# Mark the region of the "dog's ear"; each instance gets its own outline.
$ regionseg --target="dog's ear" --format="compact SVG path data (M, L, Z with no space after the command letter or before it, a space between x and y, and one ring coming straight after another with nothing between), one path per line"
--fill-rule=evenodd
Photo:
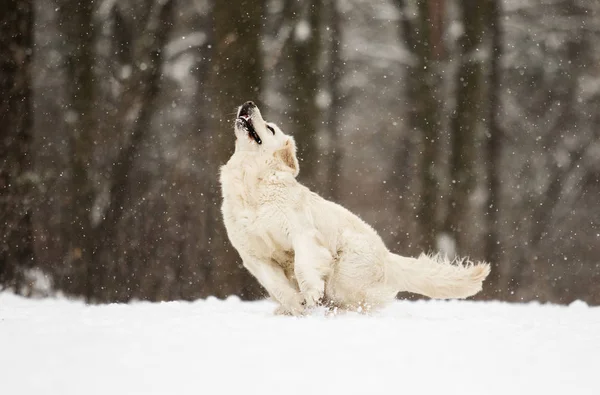
M295 177L299 174L299 164L296 155L296 145L294 140L292 137L288 137L285 143L281 149L275 151L274 156L278 158L288 167L289 167Z

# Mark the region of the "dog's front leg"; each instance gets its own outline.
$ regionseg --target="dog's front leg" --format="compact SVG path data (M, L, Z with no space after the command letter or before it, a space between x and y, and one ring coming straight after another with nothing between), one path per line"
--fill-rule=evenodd
M242 257L244 265L267 291L271 297L281 305L275 312L279 314L296 315L302 315L304 312L304 299L300 293L293 287L282 268L271 261L258 259L248 255Z
M306 302L306 306L310 308L320 303L324 295L325 279L330 272L333 259L329 251L319 243L316 233L311 231L309 232L303 232L295 237L293 242L295 255L295 262L294 269L298 284Z

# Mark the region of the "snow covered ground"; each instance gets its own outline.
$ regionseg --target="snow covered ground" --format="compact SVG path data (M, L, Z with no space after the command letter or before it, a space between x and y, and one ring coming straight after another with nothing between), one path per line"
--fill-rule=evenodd
M271 314L274 307L270 302L242 302L236 299L170 303L91 306L62 299L30 300L0 292L0 393L9 395L126 394L408 394L511 394L600 394L600 309L577 302L568 307L534 304L520 305L458 301L397 302L382 312L369 316L349 314L326 318L321 310L306 318L276 317Z

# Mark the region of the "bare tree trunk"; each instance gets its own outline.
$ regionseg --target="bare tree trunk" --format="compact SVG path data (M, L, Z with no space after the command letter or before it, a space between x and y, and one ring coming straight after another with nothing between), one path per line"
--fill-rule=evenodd
M255 298L262 293L256 281L242 266L238 255L228 240L220 212L221 200L218 179L218 167L226 162L233 152L234 142L233 122L236 106L246 101L260 99L262 88L262 76L263 62L261 42L265 4L263 0L257 2L248 0L225 1L214 0L212 14L214 51L212 55L213 65L209 78L210 89L212 126L206 138L208 155L212 152L208 166L213 177L207 191L208 208L207 213L208 227L213 231L208 252L213 260L209 263L212 268L208 287L213 295L223 297L233 294L240 294L246 298Z
M427 0L428 8L427 12L428 16L429 32L429 42L431 45L431 55L433 59L442 59L445 55L445 48L443 42L444 21L446 8L445 5L445 0Z
M59 280L59 287L67 292L91 297L88 278L93 255L92 227L90 210L94 202L94 191L88 173L93 156L93 141L91 133L95 126L94 111L94 56L95 30L93 20L94 1L65 0L59 3L60 22L67 45L66 61L67 65L67 78L70 82L70 107L66 110L65 117L71 126L69 141L68 140L71 178L70 189L70 216L69 223L64 225L69 228L69 248L66 260L65 276Z
M320 154L317 139L317 134L321 120L321 112L317 102L320 81L319 76L319 62L322 48L321 41L321 21L323 6L321 0L310 0L305 2L297 4L288 3L286 12L296 16L294 31L286 49L291 61L292 75L288 86L292 101L290 114L294 137L297 139L300 164L300 179L310 187L315 187L317 183Z
M439 9L430 6L430 2L426 0L417 0L417 16L411 15L409 0L395 0L401 14L401 23L400 28L401 38L416 60L415 64L407 66L406 82L407 90L407 100L405 104L409 109L409 126L411 130L416 130L421 136L420 170L421 174L421 192L417 212L421 239L420 246L422 250L430 251L435 248L438 226L436 220L438 183L435 170L438 161L440 116L439 104L436 99L434 90L436 81L435 71L433 66L443 52L442 39L431 32L435 31L441 34L442 27L433 24L442 22L442 18L438 16ZM444 3L440 0L438 6Z
M342 38L340 13L337 7L339 0L329 0L328 5L328 10L330 33L330 37L328 74L328 81L330 100L328 111L327 125L329 129L330 141L329 175L328 180L330 187L330 196L335 201L339 201L340 197L340 180L342 153L342 144L340 140L341 128L339 113L342 109L343 103L342 93L340 87L340 83L343 67L341 56L341 42Z
M24 268L34 266L33 231L31 219L32 201L32 184L33 176L30 150L32 137L31 74L31 56L33 48L33 2L29 0L7 0L0 8L0 98L0 175L0 287L5 286L13 287L20 294L24 280Z
M462 17L464 32L459 41L459 69L456 76L456 106L451 121L451 141L450 170L451 186L448 210L444 228L452 237L456 244L457 254L464 253L465 240L468 235L466 226L473 222L468 219L470 207L469 201L476 184L475 164L477 133L478 123L482 113L481 102L481 81L483 70L483 63L478 59L476 50L484 35L482 10L478 3L467 4L462 2Z
M486 16L491 48L489 65L488 94L487 129L485 151L488 194L488 200L486 206L486 225L487 233L485 243L485 260L492 265L492 270L487 280L487 285L484 289L484 297L491 298L496 298L500 297L501 261L502 247L499 228L500 208L499 200L501 183L500 174L500 165L503 137L499 122L499 112L501 108L500 94L502 45L502 31L500 19L501 11L501 5L499 0L487 0Z

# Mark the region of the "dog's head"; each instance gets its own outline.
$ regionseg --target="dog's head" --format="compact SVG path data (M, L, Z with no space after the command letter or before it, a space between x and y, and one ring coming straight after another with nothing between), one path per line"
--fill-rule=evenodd
M253 102L249 101L238 107L237 116L235 123L236 147L236 152L246 152L255 153L261 155L272 155L279 160L292 171L295 177L299 171L298 161L296 155L296 146L293 137L284 134L278 126L273 123L265 121L262 116L258 107Z

